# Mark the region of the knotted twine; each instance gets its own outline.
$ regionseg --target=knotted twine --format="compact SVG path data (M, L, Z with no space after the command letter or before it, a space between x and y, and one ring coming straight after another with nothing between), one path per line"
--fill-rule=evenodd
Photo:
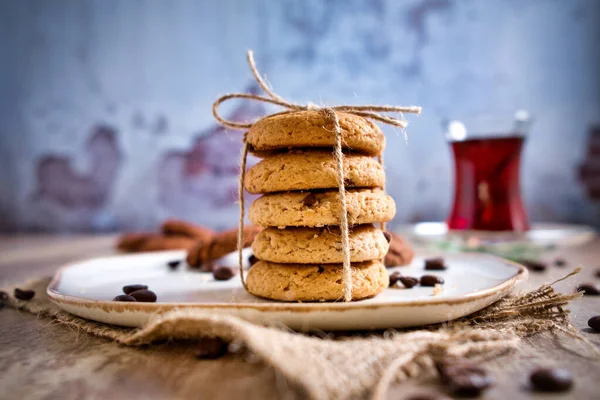
M266 93L268 97L259 95L242 93L234 93L221 96L214 102L212 110L214 118L225 127L235 129L250 129L255 122L240 122L228 120L220 116L218 109L221 104L229 100L238 98L274 104L289 110L280 114L298 111L315 110L321 111L332 124L335 137L334 155L336 160L337 183L339 192L340 208L340 223L343 265L344 301L352 301L352 273L350 259L349 231L344 178L344 156L342 150L342 133L337 112L343 112L401 128L406 140L406 134L404 130L408 124L403 118L403 113L420 113L422 107L414 106L407 107L367 105L351 106L347 105L320 107L311 104L303 105L290 102L273 92L262 78L256 67L252 50L247 51L247 60L251 71L260 88ZM246 171L246 161L249 148L246 135L244 135L240 163L241 167L238 185L239 217L237 249L238 257L239 274L243 287L248 290L244 277L243 266L243 235L245 211L244 196L244 179ZM385 115L379 113L400 113L400 119ZM378 156L379 163L383 166L383 154Z

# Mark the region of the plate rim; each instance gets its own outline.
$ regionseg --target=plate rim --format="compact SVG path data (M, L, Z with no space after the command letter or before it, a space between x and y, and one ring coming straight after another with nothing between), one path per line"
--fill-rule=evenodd
M518 263L491 254L479 253L460 253L461 256L472 257L486 257L507 264L516 268L515 273L505 280L491 287L458 296L417 299L408 301L373 304L361 302L300 302L248 303L187 303L169 302L153 303L115 302L107 300L97 300L76 296L61 294L57 289L63 274L65 270L90 261L120 257L174 253L182 251L161 251L130 254L119 254L102 257L90 258L71 262L57 269L51 281L46 288L46 293L51 301L58 305L65 304L79 307L94 308L100 308L108 312L116 311L151 312L163 313L177 309L186 309L190 308L210 310L221 309L249 309L261 312L312 312L345 311L357 309L368 310L386 308L411 307L418 307L438 305L447 305L452 306L488 298L490 296L510 290L517 284L527 279L528 271L526 267Z

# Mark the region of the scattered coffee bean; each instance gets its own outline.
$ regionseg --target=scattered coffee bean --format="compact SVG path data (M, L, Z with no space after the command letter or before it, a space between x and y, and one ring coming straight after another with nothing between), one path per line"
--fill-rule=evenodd
M128 285L123 287L122 289L125 294L127 295L131 294L131 293L139 290L148 289L148 287L147 285L137 284L131 284L133 285Z
M155 293L153 291L145 289L141 289L130 293L129 295L139 302L155 302L157 301L157 297Z
M399 278L399 281L403 284L405 288L409 289L415 286L419 283L419 279L412 277L406 277L404 276Z
M252 266L259 261L261 260L258 258L253 254L248 257L248 261L250 265L251 266Z
M17 288L14 289L14 294L15 298L22 300L27 301L31 300L35 295L35 291L31 290L24 290Z
M223 356L227 353L228 347L228 343L219 338L204 338L199 341L194 354L197 359L217 359Z
M595 316L589 319L588 322L588 326L594 330L600 332L600 314L599 316Z
M520 263L522 264L531 271L538 272L542 272L546 270L548 266L544 263L532 260L521 260Z
M423 286L434 286L437 284L443 284L444 282L443 278L433 275L423 275L420 279L420 284Z
M534 371L530 376L530 381L533 387L537 390L547 392L561 392L569 390L573 384L573 379L571 374L568 370L561 368L541 368Z
M137 300L133 297L129 295L125 295L125 294L123 295L119 295L114 298L113 297L113 301L126 302L136 302Z
M213 269L213 276L215 280L219 280L222 281L231 279L232 277L236 275L236 270L233 268L226 266L218 266Z
M390 243L392 238L390 233L384 231L383 234L388 243Z
M460 362L452 364L444 364L438 365L438 371L443 382L447 384L452 392L461 396L475 397L480 395L484 390L488 388L494 383L494 379L490 376L486 369L476 365L464 362Z
M599 267L596 271L595 276L598 278L600 278L600 269Z
M396 284L400 278L401 277L401 273L398 271L396 271L389 274L389 286L392 286Z
M177 269L177 267L181 264L181 260L172 260L174 261L169 261L167 264L170 269L173 270Z
M585 295L600 295L600 288L599 286L592 283L584 283L577 286L577 291L581 292Z
M556 258L554 262L554 265L560 267L564 267L567 263L565 259L561 258Z
M450 400L452 399L444 395L437 393L417 393L409 396L406 400Z
M303 205L306 207L310 207L314 205L317 201L317 199L315 195L313 193L309 193L303 200Z
M425 260L425 270L446 270L447 268L443 258L439 257L438 258L434 258L428 259Z

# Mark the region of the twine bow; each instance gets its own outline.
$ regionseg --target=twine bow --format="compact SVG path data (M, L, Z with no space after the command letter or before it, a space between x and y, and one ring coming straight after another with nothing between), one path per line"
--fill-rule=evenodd
M408 124L403 118L403 113L421 113L421 107L415 106L404 107L368 105L356 106L342 105L338 106L320 107L313 104L302 105L287 101L272 91L260 75L256 67L252 51L247 51L247 60L254 78L268 97L254 94L238 93L227 94L218 98L213 104L212 110L214 118L223 126L234 129L250 129L254 122L238 122L222 118L218 111L220 105L228 100L237 98L258 101L277 105L287 109L284 113L289 112L308 110L320 110L332 122L335 135L335 142L334 153L336 160L336 168L340 202L340 223L342 244L343 266L344 300L351 301L352 297L352 271L350 261L349 234L345 187L344 182L344 156L342 150L342 133L337 112L343 112L401 128L406 140L406 134L404 130ZM238 190L238 196L240 207L240 212L238 236L238 257L240 278L245 289L248 290L243 273L243 236L245 209L243 194L248 144L244 134L241 158L241 169ZM392 117L380 113L399 113L401 118ZM383 158L381 154L378 158L383 167Z

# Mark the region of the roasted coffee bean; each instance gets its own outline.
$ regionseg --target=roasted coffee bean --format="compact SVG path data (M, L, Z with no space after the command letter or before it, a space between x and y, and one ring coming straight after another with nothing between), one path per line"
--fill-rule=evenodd
M252 266L259 261L261 260L258 258L253 254L248 257L248 261L250 265L251 266Z
M177 267L181 264L181 260L172 260L174 261L169 261L167 264L170 269L173 270L177 269Z
M577 291L581 292L585 295L600 295L600 288L599 286L592 283L584 283L577 286Z
M142 289L133 292L129 294L130 296L135 298L137 302L156 302L157 300L157 295L152 291L146 289Z
M236 270L233 268L226 266L216 266L213 270L213 276L215 280L217 280L222 281L231 279L232 277L236 275Z
M392 238L390 233L384 231L383 234L388 243L390 243Z
M446 270L447 268L443 258L439 257L438 258L434 258L428 259L425 260L425 270Z
M546 270L548 266L544 263L532 260L520 260L521 264L522 264L531 271L538 272L542 272Z
M113 301L126 302L136 302L137 300L133 297L129 295L125 295L125 294L123 295L119 295L114 298L113 297Z
M314 205L317 201L317 199L315 195L313 193L309 193L303 200L303 205L306 207L310 207Z
M16 299L27 301L31 300L35 295L35 291L31 290L23 290L15 287L14 291L14 295Z
M600 269L599 267L596 271L595 276L598 278L600 278Z
M594 330L600 332L600 314L599 316L595 316L589 319L588 322L588 326Z
M541 368L534 371L530 376L530 381L533 387L537 390L547 392L561 392L569 390L573 384L573 379L571 374L568 370L561 368Z
M443 284L444 282L443 278L440 277L435 275L423 275L420 279L420 284L423 286L434 286L437 284Z
M565 259L561 258L556 258L554 262L554 265L560 267L564 267L567 263Z
M198 359L217 359L223 356L227 353L228 349L228 343L219 338L202 338L199 342L195 350L195 357Z
M409 289L415 286L419 283L419 279L412 277L407 277L403 276L399 278L399 281L403 284L405 288Z
M452 392L461 396L473 397L478 396L486 389L490 387L494 383L494 379L490 376L486 369L476 365L464 362L457 362L457 363L444 364L438 365L438 370L443 382L447 384Z
M131 293L139 290L148 289L148 287L147 285L137 284L131 284L133 285L128 285L123 287L122 289L125 294L127 295L131 294Z
M398 271L396 271L389 274L389 286L392 286L396 284L400 278L401 277L401 273Z

